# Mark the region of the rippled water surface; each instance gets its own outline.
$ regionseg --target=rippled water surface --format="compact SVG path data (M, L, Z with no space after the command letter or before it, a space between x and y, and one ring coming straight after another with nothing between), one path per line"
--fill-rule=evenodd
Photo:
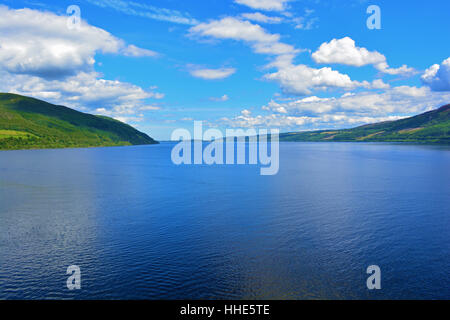
M173 144L164 143L156 146L113 148L20 151L0 152L0 299L68 298L89 299L295 299L450 298L450 150L446 147L351 143L280 143L280 170L277 176L260 176L257 166L174 166L169 158ZM382 271L382 290L369 292L366 287L366 267L378 264ZM69 265L80 265L82 276L82 290L70 291L66 288L66 270Z

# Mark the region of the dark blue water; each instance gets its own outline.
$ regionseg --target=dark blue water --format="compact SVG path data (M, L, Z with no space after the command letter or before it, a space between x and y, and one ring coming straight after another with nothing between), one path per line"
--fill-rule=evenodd
M351 143L280 143L280 173L275 176L260 176L258 166L176 166L171 163L170 154L173 144L165 143L157 146L112 148L21 151L0 152L0 299L68 298L89 299L296 299L401 299L450 299L450 149L446 147ZM369 291L366 286L366 268L372 264L380 266L382 274L382 290ZM68 265L77 265L81 267L82 290L69 291L66 287Z

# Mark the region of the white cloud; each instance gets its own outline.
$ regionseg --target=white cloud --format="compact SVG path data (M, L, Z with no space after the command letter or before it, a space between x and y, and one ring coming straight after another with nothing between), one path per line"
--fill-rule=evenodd
M253 21L259 22L261 23L278 24L284 21L282 17L270 17L261 13L257 12L254 13L245 13L241 15L244 18Z
M278 102L271 100L267 105L262 107L263 110L271 111L277 113L285 114L292 113L293 110L296 110L304 112L317 113L323 113L330 112L333 108L333 98L320 98L316 96L312 96L292 101L284 102Z
M215 80L227 78L236 72L236 69L232 68L207 69L194 68L189 71L192 76L203 79L208 80Z
M286 9L286 4L291 0L235 0L236 3L247 6L254 9L270 11L282 11Z
M278 34L271 34L266 32L263 28L256 24L253 24L248 21L244 21L231 17L226 17L220 20L214 20L207 23L202 23L191 28L190 31L192 35L208 36L220 39L227 39L254 42L277 42L280 37Z
M269 33L257 24L253 24L248 21L244 21L231 17L227 17L220 20L212 21L208 23L200 24L190 29L191 35L207 36L222 39L227 39L238 40L248 42L256 53L276 56L272 62L265 67L268 68L278 68L277 72L264 75L265 79L278 82L285 93L302 95L306 94L310 94L312 90L325 90L330 87L352 89L358 86L370 87L368 82L360 83L356 81L352 81L348 75L342 74L337 71L330 68L315 69L304 65L293 65L292 61L300 50L296 49L292 46L279 41L281 35Z
M286 65L279 69L277 72L265 75L266 79L278 82L285 93L302 95L311 94L312 90L325 90L330 87L351 89L360 85L358 82L351 80L349 76L341 73L328 67L326 67L319 69L312 68L305 65Z
M375 89L389 89L391 85L384 83L382 79L376 79L372 81L372 86L371 84L370 88Z
M349 37L345 37L341 39L334 39L329 42L322 43L318 50L312 54L313 60L317 63L325 63L330 64L335 63L359 67L367 65L374 65L376 69L384 73L393 75L402 74L413 74L415 70L404 65L398 68L390 68L386 61L386 57L377 51L370 51L365 48L357 47L354 40Z
M329 67L317 69L303 64L293 65L294 57L301 51L291 45L280 42L280 35L270 33L257 24L231 17L227 17L220 20L215 20L195 26L190 29L190 35L243 41L248 43L256 53L276 56L273 61L267 65L265 69L274 68L278 71L264 75L265 79L278 82L285 94L304 95L310 94L315 90L327 90L331 88L338 88L350 90L360 87L371 89L387 89L391 86L378 79L371 82L365 81L353 81L349 76ZM395 69L389 68L383 55L377 52L370 52L366 49L356 47L354 41L347 37L339 40L334 39L329 43L322 44L318 51L313 54L313 59L319 63L340 63L361 66L368 64L374 64L378 69L390 74L409 73L412 69L405 66ZM314 11L306 9L305 16L310 16Z
M59 16L49 12L41 12L36 10L26 9L13 10L0 5L0 68L14 74L27 74L34 75L49 79L61 78L74 75L81 71L86 72L92 72L95 61L94 57L97 52L108 53L115 53L136 56L154 56L155 52L130 45L126 46L124 41L115 37L106 31L90 25L82 20L80 29L68 29L67 24L67 16Z
M98 113L115 117L131 116L136 115L139 110L149 110L145 100L160 97L161 94L151 91L147 91L138 86L128 83L115 80L106 80L100 78L100 74L93 72L87 73L81 72L76 75L68 77L63 80L54 79L52 80L45 79L35 76L9 74L3 71L0 74L0 91L20 94L46 100L52 103L69 107L84 111Z
M268 127L301 130L344 128L383 121L394 120L435 109L447 103L450 99L450 93L433 92L426 87L420 88L403 86L386 90L382 93L367 92L347 93L339 97L324 98L313 96L291 101L271 101L261 109L268 114L253 115L243 111L234 118L224 118L218 121L233 127Z
M244 116L250 116L251 113L252 112L246 109L245 109L241 111L241 114Z
M280 42L279 43L280 35L278 34L272 34L268 32L260 26L247 21L243 21L239 19L231 17L227 17L220 20L214 20L207 23L200 24L190 29L190 34L196 36L211 37L219 39L227 39L248 42L256 53L272 55L284 55L289 54L293 55L299 52L293 46Z
M255 128L259 127L264 128L281 128L299 130L305 130L328 129L354 127L360 125L385 121L391 121L403 118L402 116L369 117L365 116L352 116L343 114L335 115L325 115L313 117L309 116L291 116L275 114L270 115L258 115L253 117L251 116L242 115L232 118L223 118L219 121L225 125L236 128Z
M433 65L425 71L421 78L423 83L427 85L434 91L450 91L450 56L440 64L442 65L435 64Z
M419 87L401 86L397 86L399 87L392 88L391 92L395 94L397 94L409 97L415 97L419 98L420 97L424 97L430 94L430 90L426 87L422 87L418 88Z
M190 25L194 25L198 23L198 21L190 16L188 13L183 13L179 11L163 8L161 8L146 4L137 1L115 0L86 0L89 2L100 7L105 8L110 8L120 12L128 15L169 22L173 23Z
M123 50L123 54L127 56L138 57L157 57L158 55L159 54L151 50L145 49L140 48L133 45L129 45Z
M347 37L340 39L334 39L329 42L322 43L318 50L312 54L312 57L316 63L337 63L359 67L370 64L377 64L385 61L386 59L383 55L375 51L371 52L364 48L356 47L354 39Z
M417 73L415 69L407 66L405 65L400 66L402 67L395 68L391 68L386 62L375 65L375 68L381 72L384 73L391 75L412 75Z
M339 97L322 98L313 96L286 102L277 102L272 100L269 104L263 107L263 110L267 110L279 113L290 114L318 113L345 112L351 112L373 116L386 115L393 113L399 113L407 115L421 112L438 107L446 102L450 98L450 94L439 94L431 92L426 86L421 88L405 86L401 86L386 90L381 93L368 91L356 93L347 93Z
M115 37L106 31L90 25L83 20L79 29L68 29L67 24L67 16L59 16L50 12L44 12L28 9L10 9L4 6L0 6L0 80L0 91L21 94L45 100L56 104L63 105L83 111L98 113L111 116L121 120L136 121L143 118L142 110L150 110L147 99L162 99L165 94L151 90L145 90L133 84L119 81L102 79L101 75L94 71L95 55L99 52L120 54L133 57L144 56L156 56L156 52L131 45L126 45L124 41Z
M285 54L277 56L272 62L265 66L266 69L274 68L281 69L288 68L292 67L294 58L295 58L295 54L293 53L287 53L289 54Z

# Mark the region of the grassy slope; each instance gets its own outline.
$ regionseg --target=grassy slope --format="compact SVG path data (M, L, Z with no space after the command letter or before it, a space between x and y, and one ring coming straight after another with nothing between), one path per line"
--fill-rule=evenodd
M280 134L280 141L350 141L383 142L400 142L423 143L429 143L450 144L450 105L446 105L438 109L412 117L395 121L385 122L357 127L352 129L338 130L327 130Z
M116 146L148 144L158 143L145 134L128 125L107 117L85 114L66 107L53 105L40 100L13 94L0 93L0 149L64 148L69 147L83 147Z

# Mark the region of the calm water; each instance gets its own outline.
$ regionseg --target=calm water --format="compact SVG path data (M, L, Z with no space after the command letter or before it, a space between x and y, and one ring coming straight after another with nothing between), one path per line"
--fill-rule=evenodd
M280 143L280 173L275 176L260 176L258 166L176 166L171 163L170 154L173 144L165 143L157 146L0 152L0 298L157 299L309 299L450 298L450 148L400 145L349 143ZM382 291L369 291L366 287L366 268L374 263L382 269ZM69 292L66 287L66 268L73 264L81 266L82 290Z

